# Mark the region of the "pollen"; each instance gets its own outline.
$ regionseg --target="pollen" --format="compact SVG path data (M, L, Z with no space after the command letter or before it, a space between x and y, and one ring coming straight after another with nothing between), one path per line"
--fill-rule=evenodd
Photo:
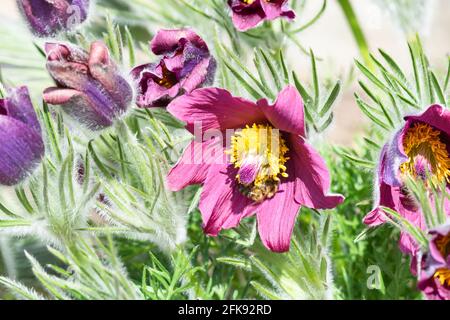
M404 138L403 144L404 150L409 159L409 160L401 165L400 169L403 174L408 174L414 177L419 177L424 178L424 161L426 164L425 169L429 172L431 180L436 185L445 182L450 183L450 159L446 144L440 140L441 132L426 124L420 123L415 123L407 132Z
M442 268L441 268L437 270L434 275L434 278L438 279L441 284L442 285L447 287L450 288L450 269Z
M289 159L286 155L289 150L278 129L275 129L269 125L254 124L238 131L232 136L231 147L227 152L230 157L230 162L238 171L236 178L240 186L240 190L243 194L257 202L261 202L265 199L273 197L278 190L280 179L288 177L286 163Z
M447 258L450 253L450 234L446 234L448 235L438 237L435 241L436 247L445 259L447 259ZM447 287L450 288L450 269L446 268L441 268L435 271L434 278L438 279L441 284L442 285Z
M172 88L177 82L177 79L175 73L168 70L166 66L164 64L161 66L162 70L162 78L157 81L159 85L160 85L168 89Z

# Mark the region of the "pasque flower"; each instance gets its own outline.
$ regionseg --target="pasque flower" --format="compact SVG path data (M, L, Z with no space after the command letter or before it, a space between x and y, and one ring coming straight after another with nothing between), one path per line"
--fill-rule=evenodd
M173 30L160 30L152 40L150 45L153 53L162 56L159 62L141 65L133 69L131 73L138 85L139 94L137 100L137 104L141 107L165 107L174 98L183 93L188 93L197 88L209 85L213 83L216 67L216 61L210 53L207 44L192 29L175 29Z
M0 184L9 186L17 184L27 177L31 172L39 163L43 155L45 150L40 127L37 117L30 99L29 93L26 87L9 89L7 98L0 99Z
M426 294L429 299L442 300L450 300L450 224L446 224L430 231L432 238L429 247L429 252L423 256L422 271L419 278L419 288Z
M295 19L295 12L286 8L288 0L228 0L228 3L232 11L232 22L239 31L246 31L257 26L260 22L267 20L273 20L280 17L285 17L289 19Z
M376 186L376 207L364 219L364 223L371 226L376 226L386 222L386 218L380 206L388 207L396 211L402 216L418 227L424 229L425 225L424 217L419 207L411 197L403 182L403 177L408 176L426 181L430 178L432 183L438 184L447 183L447 189L450 190L450 111L439 105L432 105L423 113L419 115L412 115L405 117L405 124L383 148L378 166ZM404 231L400 240L400 247L404 253L415 254L419 248L414 240ZM450 207L448 203L449 210L445 210L450 214Z
M47 37L52 36L61 31L67 31L71 30L86 20L88 14L90 2L89 0L17 0L18 6L23 15L27 21L31 31L37 36L42 37Z
M305 140L304 106L301 97L294 87L288 86L279 95L275 103L271 106L265 98L255 103L241 98L233 97L227 90L216 88L196 89L190 94L179 97L168 106L168 111L181 120L187 122L187 129L194 134L195 138L180 160L169 173L167 179L169 188L176 191L192 184L201 184L203 188L199 206L203 218L205 234L216 236L222 229L234 228L243 218L257 214L259 234L266 247L273 251L280 252L289 250L290 238L297 215L301 206L319 209L332 209L343 201L342 195L327 195L330 184L330 176L324 160ZM223 135L228 135L230 139L223 139ZM223 140L230 140L229 144Z
M47 55L47 69L56 83L56 87L47 88L44 93L44 99L47 103L55 105L62 105L64 111L91 129L96 130L111 126L116 119L127 110L133 98L133 94L131 86L121 74L109 54L107 47L101 41L92 43L89 53L78 47L67 44L59 43L46 43L45 48Z

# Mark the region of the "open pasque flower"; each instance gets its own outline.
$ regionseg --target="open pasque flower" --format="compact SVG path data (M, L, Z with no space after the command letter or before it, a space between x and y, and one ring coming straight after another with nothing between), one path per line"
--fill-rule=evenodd
M276 102L271 106L265 98L255 103L241 98L233 97L227 90L216 88L197 89L190 94L179 97L168 106L168 111L181 120L187 122L187 128L196 138L185 151L182 157L168 175L168 185L174 192L192 184L201 184L203 187L199 207L203 218L205 234L216 236L222 229L235 228L243 218L256 214L259 233L265 246L273 251L283 252L289 249L291 235L297 215L301 206L319 209L332 209L345 199L340 195L329 195L330 176L324 160L305 140L304 106L300 95L294 87L289 86L280 93Z
M447 190L450 190L450 111L439 105L432 105L423 114L406 116L403 128L398 131L390 142L385 145L382 151L378 168L376 185L377 191L375 208L364 219L364 223L370 226L376 226L386 222L386 217L380 206L388 207L396 211L403 217L418 227L424 229L425 225L424 217L419 207L411 197L403 182L403 177L408 176L426 181L430 178L432 182L438 184L447 183ZM403 231L400 241L400 247L403 252L414 255L419 248L416 243L407 233ZM446 213L450 214L450 207L447 202L448 209Z
M17 0L18 6L23 15L27 21L30 29L36 36L43 37L47 37L52 36L61 31L70 31L86 20L89 10L90 0Z
M232 11L232 22L239 31L246 31L257 26L260 23L267 20L273 20L280 17L285 17L289 19L295 19L295 12L287 8L287 4L288 0L228 0L228 4Z
M210 53L207 44L192 29L175 29L173 30L160 30L152 40L150 45L153 53L162 56L161 60L156 63L145 64L137 67L132 70L131 74L138 84L138 93L137 104L141 107L165 107L172 100L176 97L184 93L188 93L197 88L204 86L211 85L213 82L216 69L216 61Z
M131 86L119 72L118 68L110 57L107 47L100 40L91 44L89 53L78 47L67 44L57 43L46 43L45 48L47 55L47 68L50 74L55 81L57 86L45 90L44 99L47 103L55 105L62 105L64 111L91 129L96 130L111 126L116 119L126 111L133 99L133 94Z
M440 300L450 300L450 224L448 224L434 229L430 231L432 238L429 247L429 251L423 258L422 271L419 278L419 287L426 295L429 299Z
M41 132L41 128L31 101L27 87L19 87L21 88L10 89L6 98L0 100L0 184L10 186L17 184L26 178L35 168L39 163L44 154L45 150Z

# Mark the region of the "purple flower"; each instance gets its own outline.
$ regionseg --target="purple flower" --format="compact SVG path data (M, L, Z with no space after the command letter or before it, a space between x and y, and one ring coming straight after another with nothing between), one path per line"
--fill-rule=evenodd
M236 227L243 218L256 214L259 233L265 246L274 252L283 252L289 250L291 235L297 215L301 206L320 209L332 209L345 199L340 195L329 195L330 176L324 160L305 140L304 107L301 97L294 87L289 86L280 93L276 102L271 106L265 98L255 103L241 98L233 97L227 90L216 88L198 89L173 101L168 107L168 111L181 120L187 122L187 128L196 138L185 151L181 159L168 174L168 185L171 190L178 191L189 185L200 183L203 187L199 207L203 218L205 234L215 236L223 229Z
M378 167L376 185L377 189L376 198L376 206L364 219L364 223L370 226L376 226L386 222L386 218L380 206L388 207L396 211L402 216L421 229L425 229L426 227L422 212L410 195L401 178L406 175L425 180L428 172L430 174L432 182L438 184L446 182L448 191L450 188L450 111L439 105L432 105L424 113L405 117L405 124L395 135L392 140L385 145L382 151ZM400 241L400 247L403 252L414 255L419 249L413 238L403 231ZM450 214L450 203L447 200L446 206L449 210L445 210Z
M29 93L27 87L21 87L16 89L10 89L6 98L0 100L0 184L10 186L14 185L24 180L36 167L39 163L45 151L40 125L30 99Z
M257 26L260 22L267 20L273 20L280 17L285 17L289 19L295 19L295 12L286 8L288 0L228 0L228 4L232 11L232 22L239 31L246 31Z
M139 94L137 100L137 104L141 107L165 107L174 98L184 93L189 93L194 89L209 85L213 83L216 69L216 60L211 55L205 42L192 29L177 29L173 30L160 30L156 35L151 42L151 49L154 54L162 56L161 60L157 63L144 64L133 69L131 73L133 78L137 81Z
M429 299L438 300L450 300L450 224L445 225L430 231L432 238L429 245L429 252L423 257L422 264L422 272L420 273L418 288L424 292Z
M66 44L56 43L47 43L45 49L47 56L47 68L50 74L55 81L57 86L45 90L44 99L48 104L61 105L67 113L91 129L96 130L111 126L116 119L126 111L133 99L133 94L131 86L120 74L116 65L110 57L107 48L101 41L92 43L89 53L77 47Z
M43 37L47 37L52 36L61 31L67 31L71 30L86 20L89 9L89 0L17 0L18 7L27 21L31 30L36 36Z

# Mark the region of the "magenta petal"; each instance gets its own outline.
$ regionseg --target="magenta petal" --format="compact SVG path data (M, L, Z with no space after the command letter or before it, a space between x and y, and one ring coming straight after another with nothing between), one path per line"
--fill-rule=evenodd
M201 48L208 50L208 48L206 44L201 37L196 34L192 29L187 28L185 29L163 29L159 31L151 41L151 49L154 54L159 55L165 55L173 52L180 45L180 41L185 41L192 42L196 47Z
M203 223L204 232L209 235L216 236L223 229L229 229L237 226L243 218L247 217L255 213L258 207L254 202L240 193L235 178L236 173L234 169L230 170L227 165L210 167L207 178L206 178L200 200L199 208L201 212L204 224Z
M182 81L181 86L187 93L191 92L195 89L203 85L212 84L216 68L216 62L213 57L209 57L201 60L194 68L186 78Z
M70 99L72 99L74 96L82 94L81 92L73 89L68 89L53 87L44 90L43 97L44 101L49 104L56 105L60 105L68 103Z
M271 2L265 1L261 1L261 6L266 16L267 21L268 20L272 20L282 16L286 17L290 19L294 19L295 15L294 11L285 8L287 3L287 0L276 0Z
M406 232L401 232L400 237L399 243L399 247L400 251L404 254L411 255L415 256L420 248L419 246L412 236Z
M277 252L285 252L289 250L292 233L299 210L301 206L294 200L296 184L294 178L289 178L289 181L283 181L280 185L279 190L273 198L265 200L261 205L257 213L258 229L261 239L265 246L272 251Z
M436 104L431 106L423 113L419 115L413 116L409 116L405 117L405 120L410 121L417 121L425 123L439 130L445 132L450 137L450 111L446 108L440 105Z
M253 28L257 26L257 25L265 19L265 14L261 11L259 10L249 14L245 14L233 13L232 20L232 21L234 25L238 30L243 32Z
M293 149L290 155L291 159L287 164L295 167L296 184L295 195L295 200L306 207L318 209L331 209L342 203L345 198L341 195L328 195L327 193L330 188L330 175L325 162L319 154L302 138L291 135L290 142Z
M371 227L375 227L384 224L387 220L385 214L381 208L377 207L374 209L364 217L363 222L365 224Z
M201 124L202 132L211 129L218 129L223 130L243 127L248 124L258 123L265 120L265 116L255 104L245 99L234 97L226 90L218 88L206 88L194 90L191 94L184 95L171 102L168 107L169 112L182 121L187 122L187 128L190 132L194 133L194 124L197 123Z
M200 184L204 182L207 176L210 166L216 166L226 163L225 155L223 152L222 142L212 139L206 142L198 141L195 140L187 147L178 163L172 168L167 177L168 188L173 191L178 191L192 184ZM212 157L207 157L206 155L210 155Z
M266 98L258 101L258 105L259 105L269 121L272 123L275 128L304 137L306 136L305 130L304 111L304 106L302 98L295 87L289 85L282 91L280 93L274 105L268 105Z

